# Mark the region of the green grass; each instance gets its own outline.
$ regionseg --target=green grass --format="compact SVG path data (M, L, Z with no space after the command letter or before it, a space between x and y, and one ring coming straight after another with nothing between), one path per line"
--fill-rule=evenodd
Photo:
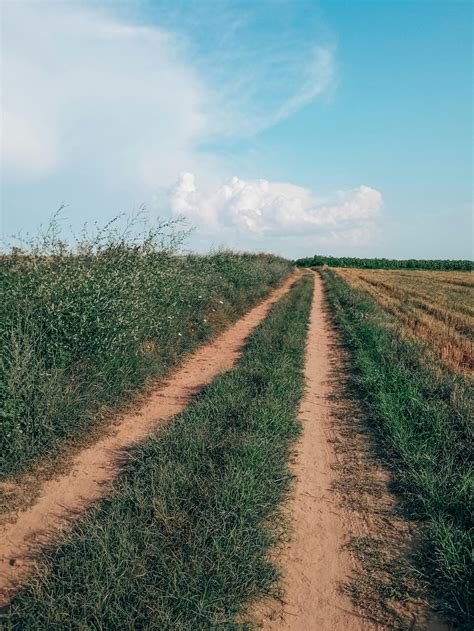
M115 485L115 493L75 525L56 548L44 553L44 569L30 580L13 601L4 621L5 629L221 629L244 628L245 605L273 591L278 572L269 559L269 551L278 541L285 528L278 506L287 497L292 477L287 465L293 444L301 429L294 414L303 389L304 350L313 285L312 278L304 277L271 311L266 320L254 331L238 364L230 371L218 377L183 414L132 451L130 463Z
M274 256L220 252L207 256L175 254L172 234L168 235L166 224L144 233L119 232L110 228L91 237L84 236L72 247L66 246L55 234L54 229L20 253L16 251L0 258L1 283L3 299L1 308L0 401L2 420L0 427L0 479L26 469L38 458L54 454L67 439L76 439L115 407L127 401L152 377L163 375L187 353L241 315L284 279L290 269L289 262Z
M328 270L322 272L336 319L350 348L354 372L352 378L375 432L386 462L392 468L399 495L410 514L423 522L423 540L420 546L419 562L422 571L431 585L435 607L448 618L463 628L471 629L473 621L471 580L472 576L472 508L473 486L471 413L473 408L473 384L430 359L422 345L405 341L400 337L398 324L367 296L351 288L337 275Z

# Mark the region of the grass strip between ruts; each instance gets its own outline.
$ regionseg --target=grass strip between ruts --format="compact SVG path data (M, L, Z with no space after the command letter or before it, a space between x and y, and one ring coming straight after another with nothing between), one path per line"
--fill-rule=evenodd
M12 602L3 620L7 629L181 629L242 628L246 605L273 591L279 572L269 559L269 549L277 543L285 527L278 508L289 492L292 476L287 463L300 429L295 413L303 388L304 351L313 286L312 278L305 276L274 306L265 321L253 332L239 362L202 391L196 401L164 428L132 450L130 461L116 483L114 493L81 519L53 550L45 551L41 570L34 575Z

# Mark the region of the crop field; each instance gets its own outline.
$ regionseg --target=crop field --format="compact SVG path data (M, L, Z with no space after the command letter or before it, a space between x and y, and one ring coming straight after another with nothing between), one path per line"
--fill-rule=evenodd
M474 340L474 272L441 272L386 270L365 270L344 268L336 271L351 287L363 291L374 298L387 312L395 316L403 325L403 332L419 340L425 340L441 360L457 372L471 375L474 367L473 344Z

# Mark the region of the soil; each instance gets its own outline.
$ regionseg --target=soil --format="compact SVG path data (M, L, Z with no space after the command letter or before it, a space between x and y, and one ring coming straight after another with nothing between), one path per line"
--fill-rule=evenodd
M350 554L343 548L349 539L343 517L332 487L336 474L332 468L337 458L331 446L332 431L330 389L329 380L331 367L329 326L323 308L324 300L322 282L319 275L315 274L315 283L307 343L305 369L306 388L299 412L299 418L303 426L303 434L298 446L293 472L296 476L296 485L293 499L288 509L292 530L290 542L282 552L280 563L283 568L282 586L284 597L282 601L267 603L262 612L263 628L269 631L281 630L302 631L314 630L323 631L359 631L377 628L361 618L359 613L355 611L349 597L340 591L341 583L349 576L352 566Z

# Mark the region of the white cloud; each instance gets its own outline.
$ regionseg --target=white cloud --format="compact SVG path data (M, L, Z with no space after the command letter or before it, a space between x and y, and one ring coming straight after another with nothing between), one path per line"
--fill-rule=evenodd
M243 140L286 119L331 89L337 75L334 46L318 44L317 24L312 22L304 41L284 12L267 13L273 5L260 3L243 11L239 2L235 14L205 4L201 17L196 19L197 8L191 12L177 8L174 20L163 21L174 12L156 12L161 25L140 26L130 17L131 7L119 10L113 3L98 5L61 2L9 2L2 7L2 179L14 178L21 189L36 195L34 180L44 178L42 206L49 212L56 201L57 187L66 192L66 201L73 204L81 194L99 221L117 211L117 207L99 209L94 194L121 200L123 193L138 204L150 199L157 210L186 216L199 230L207 247L213 239L224 239L227 245L241 247L253 242L272 248L273 244L294 234L296 242L313 236L323 243L359 243L370 236L374 220L382 204L380 192L365 186L319 198L308 189L288 183L226 177L236 169L226 151L227 143ZM180 172L184 172L170 195L166 197Z
M160 29L125 25L98 9L56 3L8 3L3 6L2 81L3 167L17 176L45 175L67 169L94 170L107 179L124 178L133 186L171 182L185 164L195 165L193 148L209 130L208 112L213 98L210 90L184 58L178 37Z
M268 48L260 49L256 46L251 52L252 62L249 66L235 73L216 79L220 86L218 115L215 119L215 131L223 136L251 136L271 127L288 118L328 91L336 82L336 66L334 50L329 46L314 45L309 47L297 42L290 41L283 44L281 49L277 51Z
M5 166L25 171L30 174L40 175L51 170L57 162L57 151L56 140L53 134L49 132L30 118L23 118L17 114L4 109L1 113L1 129L0 142L2 149L2 156Z
M198 189L194 173L182 173L171 197L171 208L175 214L184 216L201 229L216 233L227 228L249 234L264 236L274 234L292 235L304 232L316 234L326 243L337 243L339 239L355 244L367 239L370 235L373 224L382 206L382 196L377 190L363 185L347 191L339 191L328 197L317 197L308 189L288 183L272 182L263 179L246 181L236 177L212 190L205 192Z

